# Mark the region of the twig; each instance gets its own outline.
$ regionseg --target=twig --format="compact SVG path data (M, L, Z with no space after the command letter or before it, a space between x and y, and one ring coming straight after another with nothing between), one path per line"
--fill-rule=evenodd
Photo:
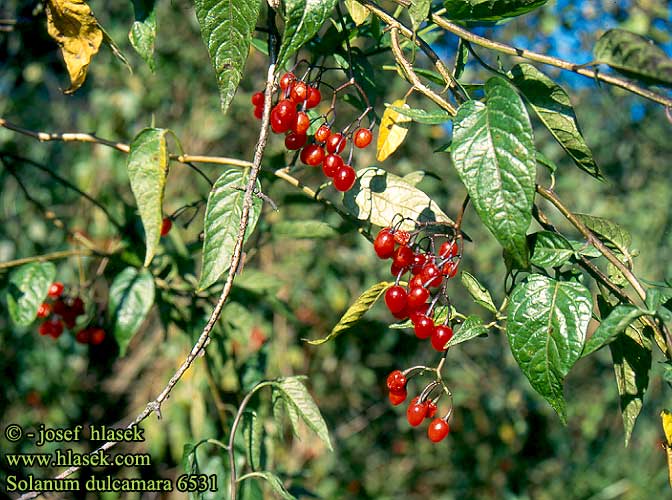
M271 93L273 84L275 65L270 65L268 71L265 94L265 102L261 128L254 154L254 160L249 172L249 178L244 198L240 224L230 264L230 268L223 289L207 323L190 353L159 395L152 401L147 404L145 408L126 428L131 428L146 419L151 414L155 412L160 419L160 408L174 387L189 368L198 355L203 351L216 322L221 314L224 305L230 293L241 259L244 237L248 224L250 210L253 204L254 192L268 136L268 129L270 115ZM55 478L62 479L76 472L81 467L70 467ZM117 441L110 441L97 448L93 453L109 449L116 445ZM21 496L18 500L26 500L34 498L39 495L39 492L28 492Z
M5 269L33 262L43 262L52 260L56 260L73 256L88 256L93 254L92 250L84 249L70 249L41 255L17 259L0 263L0 269Z

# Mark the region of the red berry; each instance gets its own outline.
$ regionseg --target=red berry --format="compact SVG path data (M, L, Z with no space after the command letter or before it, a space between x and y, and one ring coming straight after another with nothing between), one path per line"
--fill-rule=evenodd
M359 148L364 148L368 146L371 142L373 137L372 133L369 129L361 128L355 132L353 139L355 146Z
M270 119L270 124L271 128L274 133L283 133L289 130L290 127L286 124L285 120L281 117L279 111L275 107L271 110Z
M454 257L458 254L459 249L456 241L445 241L440 247L439 252L439 256L444 259Z
M420 307L412 309L413 308L409 308L409 319L410 319L412 323L414 323L418 320L420 316L423 316L427 314L427 312L429 305L425 304L424 304L420 306Z
M406 290L402 287L398 285L394 285L388 289L385 295L385 302L390 312L395 313L401 312L407 304L407 294Z
M458 262L456 261L450 261L445 264L442 269L442 274L448 278L453 278L457 273L458 266Z
M303 163L310 166L317 166L321 164L324 158L325 154L323 148L315 144L312 144L305 147L300 154L300 158Z
M48 290L48 296L54 298L56 298L60 297L63 292L64 289L64 285L60 282L55 282L50 285L50 286Z
M83 300L79 297L77 297L73 299L71 308L75 315L75 316L79 316L83 314L84 314L85 310Z
M161 236L166 236L170 231L172 227L172 222L170 218L168 217L164 217L162 221L161 232Z
M46 322L41 323L38 329L39 334L44 336L45 335L49 335L51 331L51 323L48 321L44 321Z
M341 153L344 149L348 140L340 133L335 133L330 135L326 142L326 148L329 153Z
M428 401L427 403L427 407L426 418L434 418L435 415L438 409L437 405L432 401Z
M390 274L395 277L400 276L406 273L408 269L407 268L398 266L395 262L392 262L390 269Z
M425 314L416 316L416 321L413 322L415 335L420 339L425 339L430 338L433 334L435 330L435 326L433 320Z
M53 319L49 321L52 323L51 332L50 330L49 335L56 339L57 338L62 334L63 330L63 325L61 321L56 318L53 318Z
M308 95L306 101L306 109L310 109L318 106L321 101L322 97L321 98L321 93L317 87L308 86Z
M291 130L297 134L305 135L308 130L310 126L310 119L305 112L302 111L297 114L296 122Z
M441 272L435 264L429 263L424 266L420 274L424 284L428 287L439 287L443 279Z
M447 343L453 336L453 331L451 327L446 325L440 325L435 328L431 338L431 342L434 349L440 352L444 350Z
M286 126L286 130L291 129L294 125L297 119L298 114L296 108L296 104L290 100L286 99L278 101L274 109L277 110L278 116L284 123Z
M291 100L297 103L300 103L306 100L308 95L308 87L306 83L302 81L297 81L292 87L290 91L290 96Z
M98 345L102 343L104 340L106 335L105 331L101 328L95 328L90 331L90 337L89 342L94 345Z
M420 276L416 275L410 280L409 285L409 289L414 288L423 287L423 282Z
M263 106L256 106L254 110L254 114L255 118L260 119L262 119L263 115Z
M407 245L410 239L410 235L408 231L402 230L398 230L394 232L395 242L399 244L400 245Z
M356 172L352 167L348 165L344 165L337 170L334 176L333 184L336 189L341 192L345 192L349 190L354 186L356 179Z
M50 304L46 303L42 303L39 307L37 313L37 318L45 318L51 314L52 308Z
M70 329L71 329L75 326L76 322L77 313L69 306L61 315L62 320L65 325Z
M412 271L412 273L416 275L420 274L427 260L427 258L425 254L415 254L413 258Z
M315 133L315 140L320 143L324 142L329 138L331 133L330 128L327 124L324 124L319 127Z
M297 150L304 146L307 140L307 136L304 134L291 133L286 136L284 141L285 147L289 150Z
M412 311L408 308L407 304L403 309L397 312L392 313L392 314L396 319L400 320L404 320L408 319L410 311Z
M280 88L284 91L286 91L290 85L295 79L295 75L290 72L286 72L288 73L283 74L280 79L279 82Z
M389 391L395 393L400 393L405 391L407 380L403 373L399 370L393 370L388 376L386 380L386 384Z
M430 295L429 289L422 287L411 287L408 293L407 303L410 308L415 309L425 304Z
M82 330L81 330L75 334L75 339L78 343L87 344L90 342L91 338L91 329L86 328Z
M428 428L428 436L431 441L435 443L442 441L448 434L450 429L448 424L445 420L436 418L430 424Z
M265 97L263 92L260 91L253 94L251 100L252 104L256 107L263 107Z
M60 300L55 301L53 305L53 313L61 316L66 313L69 309L69 308L65 303L64 301L59 299Z
M332 154L328 154L324 159L322 165L322 169L324 174L328 177L333 178L340 167L344 166L344 161L340 156Z
M395 247L395 243L393 234L389 228L385 228L380 231L376 237L373 244L375 251L379 258L385 259L392 257Z
M412 402L407 409L407 420L411 426L415 427L421 424L425 417L427 412L427 408L426 403L422 403Z
M387 395L391 403L395 406L397 406L404 402L407 396L407 392L404 390L403 392L395 393L391 392Z
M393 255L393 260L394 264L401 268L408 268L412 264L414 255L412 250L408 246L402 245L396 249Z

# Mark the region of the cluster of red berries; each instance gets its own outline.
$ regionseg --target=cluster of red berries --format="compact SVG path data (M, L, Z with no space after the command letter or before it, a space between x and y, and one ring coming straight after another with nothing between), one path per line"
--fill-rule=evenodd
M389 288L385 295L385 303L394 317L401 320L410 319L413 325L416 336L421 339L431 339L432 346L438 351L443 351L453 335L453 329L447 324L435 325L432 315L434 307L439 299L445 295L445 281L456 275L459 261L461 257L457 238L451 238L443 242L436 253L434 237L418 239L419 231L410 233L406 230L388 228L381 229L374 241L374 250L380 259L392 259L391 272L396 279L395 285ZM408 272L412 273L407 287L400 286L399 279ZM429 243L423 251L420 246L425 240Z
M46 319L38 328L39 335L50 336L56 339L62 334L65 328L72 330L76 325L77 318L85 313L84 301L79 296L71 297L63 295L64 289L63 283L59 282L55 282L50 285L48 292L48 297L55 300L52 302L43 302L39 307L37 313L37 318ZM78 342L82 343L101 344L106 336L105 332L102 328L90 327L79 331L75 334L75 338Z
M450 414L442 418L437 418L436 415L438 409L437 404L438 397L434 399L429 398L432 391L438 384L432 383L425 388L420 395L412 399L407 408L406 416L409 423L412 427L417 427L426 419L430 419L431 422L428 428L428 437L434 443L439 442L447 436L450 430L447 420ZM407 396L407 378L405 374L399 370L395 370L387 376L387 387L389 391L389 399L392 404L396 406L404 402Z
M332 131L331 125L324 116L318 119L325 121L315 132L311 139L307 133L311 125L311 120L306 111L319 105L323 97L317 85L311 85L296 77L291 71L281 76L279 81L280 97L270 112L270 127L275 134L286 134L284 142L286 149L296 151L301 150L299 158L303 164L314 167L321 166L324 175L333 180L333 185L338 191L345 192L352 188L356 179L355 170L341 157L349 138L356 148L365 148L372 142L373 136L370 128L357 128L354 132L350 131L350 126L339 132ZM252 95L252 103L255 107L254 113L257 118L261 118L263 111L264 95L261 91ZM351 151L349 163L352 156L352 147Z

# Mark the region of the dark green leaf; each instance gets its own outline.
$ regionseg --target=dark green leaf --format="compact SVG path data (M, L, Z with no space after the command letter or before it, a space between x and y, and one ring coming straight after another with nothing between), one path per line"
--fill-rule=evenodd
M575 253L571 244L560 234L548 231L542 231L528 235L528 244L532 250L532 254L530 258L531 263L540 267L560 267L568 261Z
M166 137L167 129L146 128L139 133L130 144L130 150L127 160L127 168L131 186L138 208L145 232L146 250L144 266L148 266L152 259L159 244L163 217L163 203L169 159L167 150Z
M248 463L252 470L258 470L261 466L261 448L263 436L263 427L262 423L257 417L256 413L252 411L247 411L243 413L242 428L246 451Z
M595 162L591 151L581 133L570 99L564 89L531 64L521 63L512 68L511 73L513 82L526 98L543 123L569 155L580 169L599 179L603 179Z
M417 123L437 125L438 124L442 124L449 121L453 118L450 114L443 110L427 111L420 109L407 108L391 105L387 105L387 106L400 114L408 117Z
M627 75L651 83L672 86L672 60L661 48L654 45L652 41L640 35L621 29L610 29L600 38L594 48L594 56L597 62L606 64Z
M336 4L337 0L322 0L318 1L310 0L285 0L285 13L284 17L285 29L282 38L281 46L278 58L278 67L283 68L293 54L317 33L320 28L329 17Z
M446 9L446 17L456 20L467 21L499 21L503 19L519 16L537 8L545 4L549 0L490 0L486 1L482 0L444 0L444 6Z
M314 431L319 438L325 443L330 450L333 450L330 440L328 429L319 409L305 386L298 377L288 377L278 380L275 386L281 390L283 398L287 404L288 410L294 410L304 421L309 428Z
M589 290L579 283L558 281L541 275L531 274L526 281L517 285L511 295L508 309L507 334L513 355L525 375L535 390L545 398L557 412L564 424L566 420L565 402L563 392L563 381L568 372L581 355L584 345L585 337L592 310L592 298Z
M109 289L108 308L111 320L114 326L114 335L120 349L120 356L124 356L129 342L137 332L145 319L154 302L155 290L154 280L150 272L146 269L140 270L129 266L116 276Z
M135 20L128 35L131 44L138 53L148 65L152 73L155 69L154 53L157 24L156 19L155 0L133 0L133 5L135 16Z
M331 226L325 222L314 220L304 220L300 221L286 220L277 222L271 226L272 233L275 238L308 239L328 239L336 237L339 233Z
M632 305L626 304L622 304L616 306L601 322L599 326L592 335L586 342L582 356L584 357L599 349L605 345L613 341L620 334L636 319L643 315L645 312Z
M234 96L240 81L248 54L260 8L260 0L194 0L195 7L203 41L207 47L216 76L220 93L221 109L226 112Z
M469 53L469 49L467 45L461 37L458 42L458 45L456 53L454 71L454 78L458 81L462 76L465 68L468 61Z
M248 172L240 169L229 169L220 176L215 183L209 195L206 210L204 225L204 237L201 274L198 287L201 290L206 289L218 280L222 274L229 269L241 221L244 199L244 189L247 184ZM249 212L249 217L245 237L246 239L253 232L261 212L262 200L255 196ZM259 182L256 189L261 190Z
M281 480L276 475L271 472L265 471L260 472L255 472L253 476L249 476L245 479L259 478L263 479L270 485L274 492L278 494L282 499L287 500L297 500L284 486Z
M417 31L418 27L425 21L428 16L430 10L431 4L431 0L411 0L411 4L408 10L411 19L413 30Z
M423 192L397 176L375 167L371 167L357 171L357 180L351 190L345 193L343 201L346 208L356 217L360 220L366 220L375 225L382 227L388 227L394 218L400 216L417 221L435 221L452 223L451 219ZM405 221L401 229L414 229L413 223Z
M50 286L54 280L56 273L56 268L52 262L33 262L21 266L12 271L9 281L8 291L6 296L9 314L13 322L18 325L27 326L35 320L38 309L46 297Z
M305 340L312 345L320 345L334 338L344 331L351 327L360 320L394 283L388 282L381 282L374 285L360 295L354 303L352 304L327 336L321 339L315 340Z
M479 336L486 334L488 330L483 324L482 320L477 316L471 315L466 318L462 324L457 330L454 335L448 343L446 347L450 347L465 342Z
M465 271L461 271L461 281L476 303L496 314L497 310L490 293L473 275Z
M631 234L621 226L605 218L593 216L585 214L574 214L579 220L606 243L614 248L618 249L624 256L630 256L630 247L632 243Z
M493 77L486 84L486 104L476 101L468 101L460 107L455 119L451 151L454 164L470 196L476 211L485 225L521 267L527 267L529 256L526 238L526 231L531 221L535 187L536 166L534 140L530 120L522 100L507 81L499 77Z

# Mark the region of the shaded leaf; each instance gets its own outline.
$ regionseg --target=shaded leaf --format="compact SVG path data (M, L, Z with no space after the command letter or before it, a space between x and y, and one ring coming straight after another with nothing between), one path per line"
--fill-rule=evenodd
M607 219L600 217L584 214L575 214L575 216L594 233L607 244L619 250L625 256L630 256L630 248L632 241L630 233L621 226Z
M278 68L283 68L293 54L302 46L316 34L331 14L336 4L337 0L285 0L284 30L277 64Z
M443 4L446 9L446 17L456 20L469 21L499 21L503 19L519 16L531 11L545 4L549 0L490 0L486 1L482 0L444 0Z
M665 51L643 36L621 29L611 29L604 33L597 42L593 50L596 61L608 65L626 75L651 83L672 86L672 60Z
M240 81L248 54L260 8L260 0L194 0L195 9L201 31L202 38L208 50L215 73L220 93L220 100L222 111L226 112L234 96Z
M258 418L256 412L250 411L243 412L242 428L248 463L252 470L256 470L261 467L261 448L263 437L263 427L262 423Z
M484 224L521 267L527 267L529 256L526 238L526 231L531 221L535 187L536 166L534 141L531 124L522 100L507 81L495 76L486 82L486 104L476 101L469 101L460 106L455 120L451 150L453 162L470 196L476 211Z
M592 310L592 298L589 290L579 283L558 281L538 274L531 274L526 281L518 284L511 294L508 308L507 333L513 356L535 390L547 400L556 411L563 423L567 423L563 387L564 378L581 355L584 345L585 337Z
M60 48L70 77L71 85L64 93L73 93L84 83L89 65L92 58L98 51L103 40L104 34L90 8L84 0L48 0L46 5L47 27L49 35L56 41Z
M356 26L363 24L369 16L369 10L360 3L355 0L345 0L344 3L347 10L354 22Z
M643 315L645 312L634 306L627 304L622 304L617 306L601 321L599 326L585 344L582 356L584 357L599 349L605 345L611 342L620 334L636 319Z
M568 261L576 253L569 241L560 234L549 231L542 231L528 235L528 243L532 252L530 259L531 263L540 267L560 267Z
M513 67L510 73L514 84L521 91L543 123L580 169L599 179L603 178L594 160L592 152L586 143L581 133L573 107L565 90L531 64L522 63Z
M433 200L422 191L397 176L382 169L370 167L358 171L356 181L352 189L346 192L343 199L344 204L350 213L360 220L366 220L375 225L382 227L388 227L396 216L402 216L413 221L428 222L433 221L444 222L452 224L453 222L438 206ZM405 221L399 228L408 230L414 228L414 222Z
M413 30L417 31L418 28L425 20L428 17L431 5L431 0L411 0L411 5L407 8L411 19Z
M10 276L8 289L6 297L10 317L15 324L22 326L26 326L32 323L36 318L38 308L46 298L50 286L53 282L56 274L56 266L50 262L32 262L21 266L13 270Z
M209 195L206 210L204 225L204 237L201 274L198 286L199 290L206 289L218 280L229 268L241 221L244 201L244 188L247 184L248 172L238 169L229 169L220 176L215 183ZM249 213L249 217L245 237L247 239L253 231L260 215L262 203L260 198L254 197ZM260 184L257 180L257 190L261 190Z
M399 108L411 108L402 100L395 100L392 105L386 108L383 114L379 128L376 153L377 160L381 162L388 158L403 142L409 130L402 124L411 121L410 118L395 111L394 107Z
M334 338L344 331L350 328L363 317L394 283L388 282L381 282L374 285L360 295L352 305L347 310L332 330L326 337L316 340L305 340L312 345L320 345Z
M129 266L115 277L109 289L108 308L115 338L120 347L120 356L124 356L128 344L141 326L154 303L155 291L154 279L149 271L145 269L139 270Z
M152 73L155 69L155 64L154 55L156 32L157 26L156 17L155 0L133 0L133 4L135 19L128 36L131 44L136 51L148 65Z
M328 429L319 409L305 386L298 377L286 377L278 380L275 386L279 388L286 403L288 403L288 410L294 410L303 420L310 429L314 431L319 438L325 443L330 450L333 450L330 440Z
M271 472L267 471L260 472L255 472L253 476L249 476L245 479L259 478L263 479L270 485L274 492L278 494L281 499L288 500L296 500L296 497L294 496L285 488L283 483L280 478Z
M167 129L147 128L141 131L133 140L130 145L130 150L127 160L127 168L131 186L138 208L145 232L146 250L144 266L148 266L152 259L159 244L163 217L162 203L163 203L169 159L166 140Z
M435 125L438 124L442 124L449 121L453 118L451 114L443 110L427 111L420 109L415 109L405 106L388 105L388 109L391 109L401 115L405 116L418 123Z
M490 293L473 275L465 271L461 271L461 281L464 286L477 304L496 314L497 310Z
M484 326L480 317L472 315L468 316L457 330L454 335L448 343L447 348L467 341L482 335L487 334L488 329Z

